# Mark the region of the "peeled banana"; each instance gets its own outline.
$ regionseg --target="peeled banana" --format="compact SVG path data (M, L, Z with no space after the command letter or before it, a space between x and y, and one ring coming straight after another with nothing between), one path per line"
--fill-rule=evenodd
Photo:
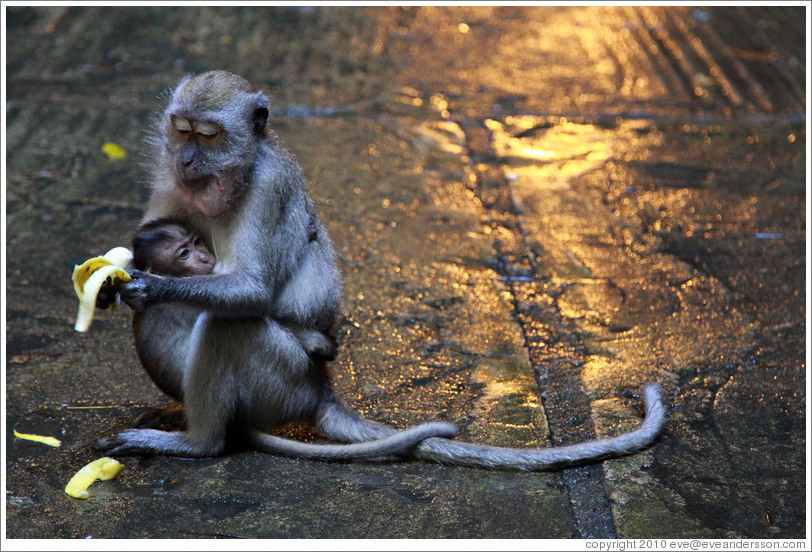
M89 259L82 264L75 266L72 277L75 291L79 299L79 307L74 330L81 332L87 332L93 319L97 295L103 283L109 278L113 285L130 281L131 277L125 269L132 259L132 254L129 249L122 247L115 247L102 256ZM108 307L114 311L115 302Z
M112 458L104 457L91 462L83 467L73 476L64 489L67 494L75 498L82 499L87 499L90 495L86 489L97 479L102 480L107 480L115 478L124 467L122 464Z

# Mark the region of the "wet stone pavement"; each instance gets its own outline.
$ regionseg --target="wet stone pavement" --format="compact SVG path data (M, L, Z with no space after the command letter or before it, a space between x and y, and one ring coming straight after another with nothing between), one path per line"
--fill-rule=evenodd
M6 12L6 397L5 442L6 538L704 538L806 538L807 534L806 347L807 144L805 7L201 8L9 7ZM87 335L72 330L77 304L69 277L74 265L129 241L147 199L143 135L165 90L186 73L225 67L252 80L273 97L272 125L302 166L345 273L345 306L336 334L342 350L333 365L338 393L366 416L400 427L440 418L458 423L461 439L506 446L547 446L618 434L640 423L639 385L661 381L670 410L669 426L654 446L639 454L560 472L527 474L444 467L413 462L328 464L240 452L216 459L128 458L118 479L94 484L85 502L61 492L74 472L97 456L89 444L124 428L146 408L170 404L141 370L132 345L129 312L100 313ZM15 438L13 430L59 437L59 449ZM109 159L101 149L113 141L128 152L124 159ZM288 434L308 438L307 428L291 428Z

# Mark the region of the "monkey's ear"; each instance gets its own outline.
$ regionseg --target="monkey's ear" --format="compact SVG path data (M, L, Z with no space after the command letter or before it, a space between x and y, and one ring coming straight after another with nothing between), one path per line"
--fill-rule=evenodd
M266 126L269 113L267 106L267 101L264 96L260 96L257 101L257 106L254 111L253 118L254 129L256 133L262 133Z

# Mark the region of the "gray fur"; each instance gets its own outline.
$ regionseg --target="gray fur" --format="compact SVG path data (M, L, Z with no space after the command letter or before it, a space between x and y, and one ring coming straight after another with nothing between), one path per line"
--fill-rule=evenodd
M428 439L444 437L450 438L455 436L456 428L453 424L442 422L434 422L420 425L372 440L361 441L354 444L336 445L319 445L294 441L277 437L255 430L250 431L249 437L254 447L263 452L285 456L300 457L316 460L343 461L367 459L369 460L394 459L405 456L404 454Z
M157 219L137 229L132 241L135 267L151 274L182 277L210 274L222 267L216 263L216 258L202 242L200 234L175 219ZM320 331L290 324L286 326L296 337L310 356L316 356L331 360L336 357L336 347L332 339ZM135 333L137 348L141 349L140 341L147 332L141 332L141 312L134 312L134 327L139 328ZM179 250L185 250L187 255L184 259L179 254ZM309 229L309 233L316 231Z
M327 459L371 458L409 451L416 458L457 465L520 470L544 470L626 454L650 445L665 425L665 411L657 386L646 386L643 395L647 415L639 429L618 437L566 447L543 449L509 449L450 441L454 428L449 424L428 424L403 432L366 419L349 408L333 393L325 361L310 358L290 328L295 326L327 333L340 313L341 283L332 246L310 198L299 166L265 126L254 122L267 100L241 77L219 71L184 80L175 91L154 140L156 163L152 177L153 191L144 221L165 217L181 218L200 230L221 266L217 274L179 278L161 278L136 271L120 293L133 310L144 312L136 347L147 370L162 390L183 401L188 429L185 433L132 429L100 442L98 448L111 454L166 454L190 456L216 455L223 450L227 432L237 431L258 449L281 454ZM196 147L194 159L180 159L184 137L173 136L169 115L179 114L193 122L201 118L223 127L226 137L210 148ZM329 440L360 444L341 450L341 445L292 444L262 434L261 429L309 419ZM392 436L403 436L390 448ZM305 446L334 448L301 450Z

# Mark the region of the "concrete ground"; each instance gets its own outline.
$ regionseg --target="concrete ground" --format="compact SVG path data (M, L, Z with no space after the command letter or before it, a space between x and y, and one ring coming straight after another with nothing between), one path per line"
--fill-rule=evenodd
M808 538L806 324L807 170L806 71L808 7L374 7L370 8L4 7L6 48L5 297L5 547L25 545L16 539L89 538L388 538L500 539L661 538ZM421 464L328 464L243 452L215 459L128 458L118 479L93 484L89 500L74 500L61 491L74 472L97 456L89 444L122 429L147 408L169 404L140 368L132 343L129 312L100 313L87 335L72 330L77 304L70 279L74 265L129 241L146 201L144 134L163 95L184 73L224 67L247 77L273 97L272 125L303 167L313 196L339 252L346 304L336 333L342 350L333 366L337 390L351 405L371 418L400 427L438 418L458 423L462 439L509 446L546 446L618 434L640 423L639 385L661 381L669 403L670 424L654 446L640 454L561 472L509 473ZM59 437L59 449L13 437L13 431ZM108 141L122 146L127 157L113 160L101 148Z

